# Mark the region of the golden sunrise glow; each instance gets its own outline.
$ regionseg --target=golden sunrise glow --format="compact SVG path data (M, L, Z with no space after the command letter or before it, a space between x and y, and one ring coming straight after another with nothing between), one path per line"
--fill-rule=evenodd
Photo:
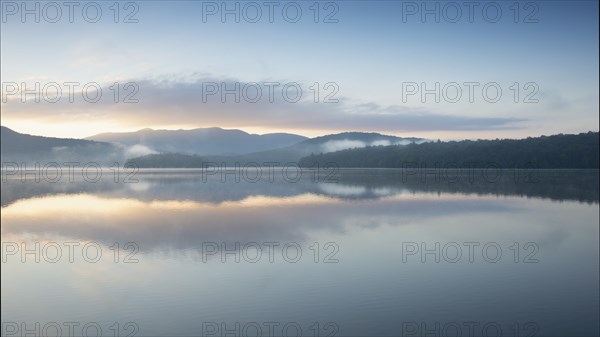
M301 195L285 198L261 196L252 196L239 201L228 201L220 204L204 203L188 200L171 200L161 201L157 200L146 202L137 199L119 198L106 198L88 194L72 195L59 195L21 200L3 209L2 214L3 221L13 216L34 217L63 217L67 215L74 216L80 215L89 218L110 214L145 214L149 212L176 211L191 211L220 209L226 207L230 209L241 208L267 208L275 206L308 205L312 204L337 203L341 202L330 198L307 193Z
M167 211L212 211L221 209L236 210L281 207L340 204L346 202L341 199L309 193L305 193L300 195L288 197L253 196L237 201L227 201L219 204L204 202L198 202L190 200L161 200L145 201L127 198L107 198L88 194L70 195L58 195L20 200L4 208L2 212L2 221L15 217L35 218L42 217L50 218L71 216L75 218L79 217L90 218L112 215L128 216L145 215ZM390 192L392 195L381 197L381 201L411 201L428 200L432 198L432 193L406 193ZM498 196L477 196L458 194L443 193L434 195L436 200L465 200L496 199Z

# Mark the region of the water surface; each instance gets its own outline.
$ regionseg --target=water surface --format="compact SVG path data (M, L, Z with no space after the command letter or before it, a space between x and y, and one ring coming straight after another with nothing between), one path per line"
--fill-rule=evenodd
M103 336L198 336L295 335L316 336L409 336L432 335L571 336L598 335L599 276L598 245L598 171L548 170L504 173L499 179L486 179L478 175L451 180L409 174L396 170L341 170L333 176L306 173L297 179L286 179L278 174L254 182L229 176L206 175L194 170L150 170L137 173L135 183L114 182L110 175L93 184L82 180L51 182L13 177L2 183L2 312L3 334L23 328L51 331L57 323L66 337L70 321L76 334L94 335L99 326ZM25 255L23 247L34 251Z

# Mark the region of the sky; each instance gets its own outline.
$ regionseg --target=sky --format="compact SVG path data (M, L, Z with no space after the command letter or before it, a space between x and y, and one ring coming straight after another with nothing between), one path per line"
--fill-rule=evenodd
M549 134L599 131L598 1L279 1L118 1L74 2L1 1L1 73L2 81L1 124L19 132L56 137L81 138L104 132L126 132L144 128L165 129L187 129L203 127L238 128L252 133L291 132L311 137L350 130L438 139L519 138Z

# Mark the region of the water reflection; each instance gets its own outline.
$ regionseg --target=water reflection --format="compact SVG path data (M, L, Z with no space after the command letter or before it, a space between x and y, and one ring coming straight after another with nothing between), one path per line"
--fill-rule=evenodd
M464 213L503 213L518 212L521 207L520 197L545 198L562 201L576 200L598 204L598 171L552 171L538 172L536 183L516 183L510 177L494 183L482 180L452 182L432 180L423 182L418 175L404 181L400 172L391 170L348 170L336 175L336 182L317 182L309 176L299 182L273 181L248 182L222 181L218 176L205 181L195 173L142 173L137 183L114 183L110 178L93 184L80 180L70 183L51 183L11 180L3 185L2 234L7 238L16 235L57 235L106 243L134 241L139 243L144 251L162 250L171 251L198 248L198 243L207 241L224 242L305 241L318 237L317 232L343 233L350 226L374 228L386 224L401 226L412 222Z
M240 200L257 195L277 197L287 197L308 193L344 199L375 199L404 192L456 193L463 194L517 196L543 198L562 201L573 200L597 204L599 200L599 183L598 170L536 170L522 171L506 170L498 177L489 174L485 176L479 171L456 177L450 174L442 175L429 173L417 174L401 170L381 169L345 169L337 172L333 175L326 175L305 170L297 181L284 178L281 174L273 174L272 178L264 177L255 183L244 179L237 181L231 176L207 175L194 170L141 171L136 174L137 183L114 183L112 176L103 176L101 180L93 183L87 182L79 175L74 175L74 182L69 182L66 178L57 183L42 180L36 183L31 177L9 176L2 184L1 204L5 206L20 199L46 195L87 193L119 198L123 197L144 200L162 199L167 200L190 200L215 203Z
M395 170L344 170L327 182L309 175L293 183L281 179L251 182L222 182L218 175L204 181L196 172L140 172L137 183L114 183L110 177L93 184L83 181L56 183L10 180L2 184L2 242L99 242L110 257L93 264L86 261L50 263L21 262L18 255L2 265L3 321L101 322L105 327L114 322L139 324L139 336L180 335L203 335L203 323L234 323L298 322L304 335L315 335L311 328L318 322L321 336L333 331L323 329L331 321L339 328L337 336L386 336L408 334L416 325L419 336L425 328L436 330L436 322L449 327L457 323L466 337L469 322L477 322L480 335L485 324L496 323L503 328L502 336L514 335L515 323L522 336L538 327L537 335L598 335L598 171L537 171L535 182L517 181L510 174L493 183L479 177L451 182L405 175ZM203 243L227 243L231 249L234 243L296 242L302 247L304 256L296 262L263 259L256 263L228 258L224 264L217 253L203 261ZM504 250L500 260L491 264L478 250L474 263L468 262L466 249L457 264L432 256L410 255L406 262L403 242L432 247L436 244L495 243ZM135 264L113 263L111 246L117 242L126 254L125 243L134 241L139 249ZM323 263L332 250L325 244L336 243L335 263ZM535 244L534 263L523 262L533 251L529 243ZM315 241L320 253L315 263ZM515 263L515 242L520 254Z

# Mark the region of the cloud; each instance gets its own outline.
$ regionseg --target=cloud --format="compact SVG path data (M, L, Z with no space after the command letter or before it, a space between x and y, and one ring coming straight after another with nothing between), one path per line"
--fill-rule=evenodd
M366 143L361 141L344 139L345 140L334 140L328 141L321 145L323 152L327 153L328 152L333 152L347 149L356 148L360 148L368 146Z
M246 83L230 78L217 78L199 74L185 77L159 77L132 81L139 90L133 95L135 86L125 87L126 81L121 83L119 103L114 103L114 91L107 87L102 88L102 98L96 103L85 102L80 93L75 93L75 102L69 103L66 90L58 103L36 102L21 103L19 95L9 96L8 102L2 104L4 119L29 119L38 123L85 121L114 121L125 127L145 127L151 125L173 126L190 125L238 128L258 127L284 130L289 129L306 129L346 131L350 130L390 132L417 131L446 131L519 129L518 123L526 119L502 117L474 117L441 114L400 105L382 106L374 102L354 104L344 97L336 96L338 103L325 103L323 94L315 104L314 93L309 88L310 84L297 83L284 80ZM139 103L122 103L128 94L130 99L137 99Z
M137 157L142 156L159 153L158 152L151 148L147 146L139 144L137 144L130 147L126 147L124 151L127 158Z
M363 186L354 186L339 184L328 183L319 184L319 189L325 193L329 195L348 196L355 196L364 194L367 192L367 188Z
M390 141L386 140L378 140L371 143L371 146L387 146L392 145Z
M369 143L368 142L346 139L341 140L332 140L328 141L321 145L321 148L323 153L339 151L347 149L360 148L371 146L378 146L401 145L405 145L409 144L413 142L412 140L401 140L396 142L392 142L388 140L384 139L374 141ZM426 140L417 141L417 143L425 142Z

